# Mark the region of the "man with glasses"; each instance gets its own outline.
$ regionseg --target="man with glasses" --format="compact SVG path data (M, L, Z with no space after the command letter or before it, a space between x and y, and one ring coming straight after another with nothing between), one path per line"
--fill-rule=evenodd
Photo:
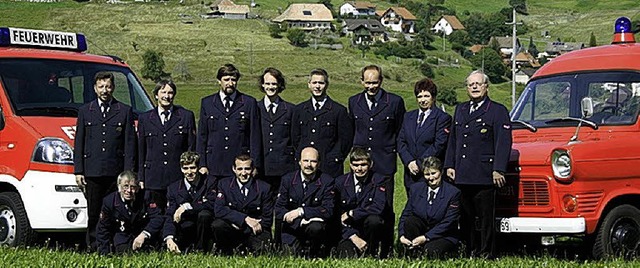
M511 126L508 111L505 106L491 100L488 96L488 76L481 71L475 70L466 78L467 92L471 101L460 103L456 108L454 116L454 124L451 131L448 143L444 166L447 175L461 191L462 199L461 232L466 243L468 253L474 256L489 258L494 258L495 230L494 226L495 216L495 203L496 189L504 186L506 182L504 174L506 171L512 145Z

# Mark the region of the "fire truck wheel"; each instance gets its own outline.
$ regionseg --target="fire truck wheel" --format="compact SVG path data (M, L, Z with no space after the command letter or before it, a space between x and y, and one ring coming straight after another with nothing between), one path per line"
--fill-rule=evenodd
M0 245L15 246L26 246L31 244L35 241L36 235L34 231L32 230L28 221L24 207L19 194L12 192L0 193Z
M592 251L593 255L596 259L601 259L611 257L633 257L637 252L640 239L640 210L632 205L622 205L613 209L607 214L598 231Z

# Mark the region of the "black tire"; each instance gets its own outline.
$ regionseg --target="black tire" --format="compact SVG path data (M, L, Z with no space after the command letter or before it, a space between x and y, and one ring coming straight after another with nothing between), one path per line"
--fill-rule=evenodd
M594 243L592 251L594 258L601 259L615 257L621 257L628 258L633 257L637 254L638 246L640 242L640 210L632 205L621 205L613 209L607 214L599 228Z
M5 192L0 194L0 245L13 246L28 246L34 243L36 238L36 233L31 228L20 195L14 192Z

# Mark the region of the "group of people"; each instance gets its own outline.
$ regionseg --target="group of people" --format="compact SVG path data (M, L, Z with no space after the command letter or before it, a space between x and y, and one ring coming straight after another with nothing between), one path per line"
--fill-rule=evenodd
M237 90L240 71L231 64L225 64L215 74L221 90L202 99L197 128L194 113L173 103L178 88L171 81L161 80L152 91L158 107L140 115L136 132L132 108L114 99L115 77L109 72L96 73L94 89L98 99L79 108L75 140L74 162L77 185L86 193L88 210L87 246L102 253L134 251L163 245L172 252L192 250L230 254L237 252L262 252L275 249L310 257L323 257L333 252L338 256L361 256L388 257L393 248L395 220L393 209L394 179L398 154L404 166L404 184L407 194L407 202L397 225L399 242L407 254L441 256L457 250L461 237L469 253L474 256L493 257L495 236L494 219L496 189L506 183L504 176L511 148L511 127L507 108L488 98L488 78L482 71L474 71L465 79L470 100L457 105L453 118L436 106L437 86L427 77L415 83L414 92L419 108L408 112L401 97L382 88L383 76L380 66L368 65L361 70L362 92L350 97L346 107L328 97L329 75L324 69L311 70L308 80L310 99L294 106L279 96L286 87L284 75L276 68L266 68L258 80L265 97L260 101ZM350 171L344 175L344 160L349 162Z

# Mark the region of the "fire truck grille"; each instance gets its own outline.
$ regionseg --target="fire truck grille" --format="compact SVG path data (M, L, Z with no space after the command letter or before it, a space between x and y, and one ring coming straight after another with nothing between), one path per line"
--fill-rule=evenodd
M522 196L519 200L519 205L524 206L545 206L549 205L549 192L548 185L546 181L521 181Z
M578 212L583 213L591 213L595 212L599 201L603 196L603 192L587 192L585 193L580 193L576 195L578 200Z

